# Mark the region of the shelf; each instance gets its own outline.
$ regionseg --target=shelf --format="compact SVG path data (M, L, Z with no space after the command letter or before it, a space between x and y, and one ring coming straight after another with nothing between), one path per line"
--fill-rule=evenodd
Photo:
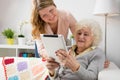
M4 44L0 44L0 48L10 48L8 49L12 48L25 49L34 49L35 48L33 44L33 46L25 45L10 45Z
M25 53L23 52L30 53L34 53L35 51L35 46L34 45L28 46L30 45L10 45L4 44L0 44L0 56L3 56L1 57L6 56L14 56L19 57L19 53Z

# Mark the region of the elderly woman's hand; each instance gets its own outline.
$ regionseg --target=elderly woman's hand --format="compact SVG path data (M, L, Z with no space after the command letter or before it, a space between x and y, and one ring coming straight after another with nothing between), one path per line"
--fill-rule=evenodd
M61 49L56 51L56 55L57 55L61 62L61 64L62 64L72 70L73 72L78 70L80 66L80 65L75 58L71 52L72 51L67 52L64 50Z
M55 71L56 68L59 67L59 63L55 62L55 60L54 59L49 57L48 59L47 57L47 61L46 66L48 68L50 75L54 75Z
M105 60L104 64L104 68L108 68L110 64L110 61L109 60Z

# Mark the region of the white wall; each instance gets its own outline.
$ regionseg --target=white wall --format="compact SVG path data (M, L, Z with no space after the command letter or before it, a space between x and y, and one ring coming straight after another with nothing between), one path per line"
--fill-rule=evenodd
M19 25L18 25L20 21L24 20L28 20L30 19L31 7L31 2L32 0L0 0L0 33L4 28L9 27L10 27L17 31L18 31L18 29ZM78 21L85 18L91 18L97 20L101 25L101 27L103 31L103 40L101 44L100 43L100 47L104 50L104 17L102 16L96 16L92 14L94 8L95 2L95 0L54 0L58 8L61 9L67 10L71 12L75 17ZM108 20L107 24L108 29L107 41L107 54L110 60L111 60L117 64L120 68L120 57L119 59L120 53L120 35L119 37L120 31L120 16L116 16L112 17L109 17ZM24 32L27 37L27 38L31 38L31 27L32 26L28 25L24 27ZM120 9L120 0L117 0L117 2L119 6L119 11ZM0 43L3 43L4 41L3 37L0 37L3 40L1 41L0 39Z
M0 32L4 30L2 29L8 28L8 27L13 29L14 30L15 30L17 36L18 33L16 32L19 32L19 28L20 22L24 21L25 20L29 21L30 20L31 8L31 1L29 0L11 0L13 1L9 0L0 0ZM26 38L31 38L31 25L29 24L25 25L23 28L23 32L26 36ZM0 43L5 43L5 39L3 37L0 36L0 38L2 38L2 42L1 40ZM1 35L1 32L0 34Z

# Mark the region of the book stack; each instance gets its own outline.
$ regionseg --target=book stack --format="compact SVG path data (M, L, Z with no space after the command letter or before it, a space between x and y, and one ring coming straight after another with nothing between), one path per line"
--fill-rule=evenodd
M19 52L19 57L35 57L35 54L34 53L22 52L20 54Z

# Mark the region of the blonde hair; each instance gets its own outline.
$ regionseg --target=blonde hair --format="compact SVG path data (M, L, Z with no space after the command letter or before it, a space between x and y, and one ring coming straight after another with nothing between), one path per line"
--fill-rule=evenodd
M85 27L89 28L90 30L91 28L91 31L94 37L94 40L92 46L97 46L100 42L102 39L102 33L99 23L94 20L90 19L85 19L83 20L82 20L77 23L76 24L76 28L75 33L76 35L77 31Z
M41 18L38 12L40 11L38 10L40 10L51 5L54 5L56 8L56 6L53 1L54 0L33 0L33 5L31 17L32 30L32 34L33 38L36 38L41 34L45 33L45 29L44 26L45 28L45 23Z

